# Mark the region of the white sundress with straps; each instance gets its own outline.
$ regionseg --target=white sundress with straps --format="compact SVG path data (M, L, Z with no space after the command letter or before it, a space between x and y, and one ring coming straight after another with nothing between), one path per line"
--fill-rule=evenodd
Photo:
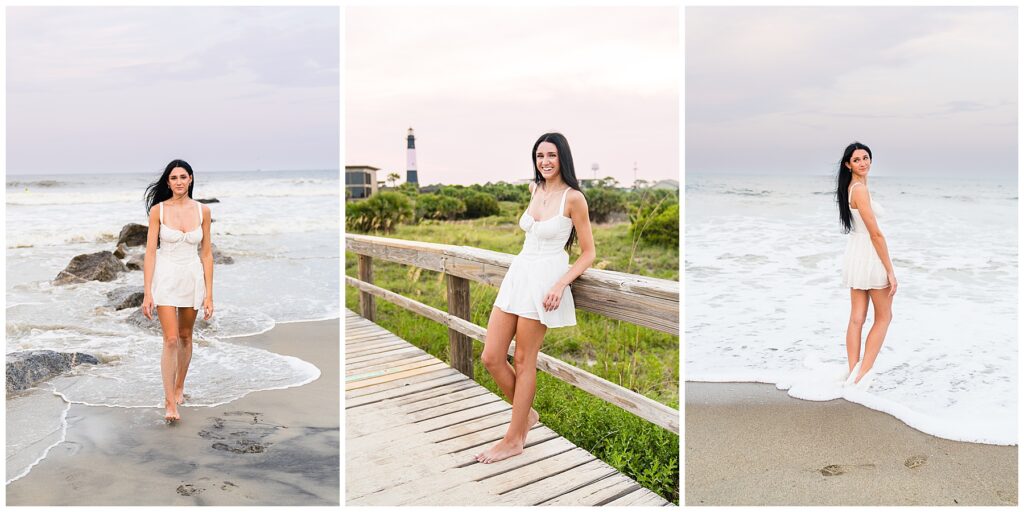
M201 203L196 202L199 223L195 229L185 232L166 226L163 222L163 202L159 206L160 227L159 232L160 246L157 251L151 291L154 302L157 306L191 307L197 310L201 309L205 296L205 287L204 270L198 252L203 236L202 226L203 218Z
M844 287L864 290L873 289L882 289L889 286L886 270L871 240L870 235L858 209L851 209L853 225L849 235L842 270L842 281ZM877 219L885 215L882 205L869 197L871 209ZM852 199L852 189L861 183L856 182L850 188L849 195Z
M546 311L543 306L544 296L569 269L569 256L564 248L573 227L572 220L564 214L566 197L570 189L568 187L562 195L557 215L544 220L537 220L529 213L530 205L519 220L519 227L526 233L523 248L514 258L500 286L494 305L505 312L537 320L550 328L576 325L574 300L569 286L564 288L559 306L554 311Z

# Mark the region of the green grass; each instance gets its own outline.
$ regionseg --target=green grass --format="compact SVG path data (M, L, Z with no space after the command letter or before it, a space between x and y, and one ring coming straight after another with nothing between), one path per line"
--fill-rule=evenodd
M677 505L679 496L679 441L678 436L539 371L535 405L545 425ZM583 311L577 311L577 326L548 330L541 351L676 409L679 405L679 337ZM523 236L516 223L522 208L514 203L502 203L502 215L466 221L444 222L429 221L416 225L402 225L389 237L475 247L514 254L520 250ZM626 223L593 226L597 253L595 267L678 281L679 269L678 249L640 245L634 252ZM447 310L444 274L403 265L374 260L374 284L442 310ZM442 360L448 361L448 335L445 327L378 298L376 323ZM471 322L485 327L498 289L471 281ZM501 392L479 361L483 345L474 341L475 379L500 396ZM346 286L346 307L358 312L358 291ZM357 277L356 256L346 253L346 275Z

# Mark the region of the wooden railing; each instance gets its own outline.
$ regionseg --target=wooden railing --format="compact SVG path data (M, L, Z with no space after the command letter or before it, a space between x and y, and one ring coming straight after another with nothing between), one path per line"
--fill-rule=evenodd
M473 359L472 340L485 341L486 329L470 322L469 280L499 286L512 260L512 255L475 248L352 234L346 234L346 251L358 255L358 279L347 275L345 283L359 290L360 314L371 321L375 320L375 297L381 298L448 327L450 350L450 366L473 378ZM571 288L576 308L679 336L679 282L590 268L572 283ZM590 394L675 433L679 434L679 411L545 354L539 353L537 368ZM409 265L446 274L448 313L372 284L374 259ZM514 341L508 353L514 354Z

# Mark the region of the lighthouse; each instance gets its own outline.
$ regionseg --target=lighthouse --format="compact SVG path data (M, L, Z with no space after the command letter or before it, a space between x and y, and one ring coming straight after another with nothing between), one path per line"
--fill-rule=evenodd
M414 184L418 189L418 176L416 160L415 140L413 128L408 128L407 143L407 173L406 182Z

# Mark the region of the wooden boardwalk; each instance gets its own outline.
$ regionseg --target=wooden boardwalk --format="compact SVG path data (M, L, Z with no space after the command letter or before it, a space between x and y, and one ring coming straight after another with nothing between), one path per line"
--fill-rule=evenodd
M511 415L510 404L439 360L353 312L346 309L345 347L346 367L346 505L636 505L657 506L674 505L539 423L530 431L524 454L491 464L478 464L472 456L502 438Z

